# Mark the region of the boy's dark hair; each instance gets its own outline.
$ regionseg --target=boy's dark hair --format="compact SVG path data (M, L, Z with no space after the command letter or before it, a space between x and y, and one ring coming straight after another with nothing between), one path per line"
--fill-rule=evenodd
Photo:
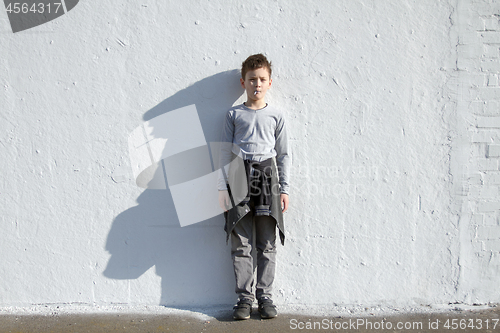
M269 73L269 77L271 77L271 62L262 54L256 54L248 57L242 64L241 74L243 79L244 80L245 80L246 74L249 70L254 70L260 68L265 68L267 69Z

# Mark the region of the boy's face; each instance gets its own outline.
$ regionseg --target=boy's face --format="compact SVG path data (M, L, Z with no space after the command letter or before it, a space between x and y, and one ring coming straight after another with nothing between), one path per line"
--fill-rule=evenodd
M268 69L262 67L254 70L249 70L245 76L245 80L240 79L242 87L246 90L248 99L255 101L263 100L266 94L267 90L271 87L272 79L270 79Z

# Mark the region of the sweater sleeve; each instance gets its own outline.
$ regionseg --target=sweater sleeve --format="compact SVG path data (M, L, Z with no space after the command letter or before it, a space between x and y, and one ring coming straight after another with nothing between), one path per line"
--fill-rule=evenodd
M279 174L280 192L287 194L289 193L289 173L291 165L291 153L289 145L288 140L286 125L283 115L279 120L276 128L275 135L275 150L277 154L276 159Z
M233 112L229 110L224 120L222 129L221 140L221 145L219 159L219 165L218 188L219 191L227 190L226 180L225 176L229 175L228 174L229 168L229 163L231 162L232 152L232 145L234 134L234 129ZM224 168L224 173L222 172L222 168Z

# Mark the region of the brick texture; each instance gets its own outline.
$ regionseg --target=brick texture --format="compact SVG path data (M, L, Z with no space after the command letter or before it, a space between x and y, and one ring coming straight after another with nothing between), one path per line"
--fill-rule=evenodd
M458 82L457 93L459 100L458 109L461 116L471 125L468 129L467 166L467 173L464 178L467 179L467 204L463 208L472 217L466 231L461 235L465 238L470 237L470 248L471 274L477 277L476 283L482 284L486 289L497 290L497 285L500 263L500 226L499 222L500 212L500 57L500 1L486 0L460 0L457 16L457 58ZM475 294L472 286L468 292Z

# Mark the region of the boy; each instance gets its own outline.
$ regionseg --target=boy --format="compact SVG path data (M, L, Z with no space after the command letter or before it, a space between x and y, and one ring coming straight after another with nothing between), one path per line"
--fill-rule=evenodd
M254 265L252 251L254 235L257 253L257 267L256 296L261 317L265 319L277 317L277 311L271 299L271 291L275 273L276 259L276 227L278 227L281 241L284 245L284 235L283 214L288 208L288 203L290 156L285 121L282 113L265 102L265 96L272 83L271 74L271 64L263 54L257 54L249 57L243 62L240 81L247 94L247 102L229 109L223 125L220 165L230 167L222 169L218 185L220 206L225 212L227 238L231 237L231 248L238 300L233 312L233 319L246 319L250 318L254 296L252 289L254 282ZM255 225L255 236L253 231Z

